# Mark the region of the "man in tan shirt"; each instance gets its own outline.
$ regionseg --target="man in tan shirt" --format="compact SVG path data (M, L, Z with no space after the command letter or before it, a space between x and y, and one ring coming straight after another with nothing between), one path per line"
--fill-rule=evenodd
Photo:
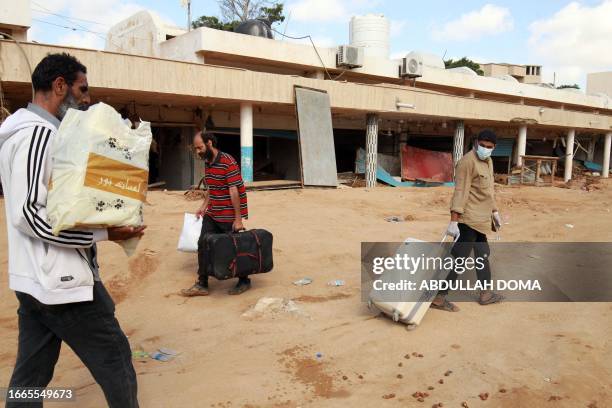
M475 257L483 259L483 268L476 268L478 281L482 283L491 282L491 273L488 259L490 252L486 234L492 230L492 225L498 230L501 225L501 220L495 203L494 190L493 164L490 156L495 147L496 141L496 134L490 130L483 130L478 136L474 148L463 157L456 165L455 178L455 189L451 204L451 219L446 234L459 238L451 254L456 258L468 258L473 249ZM433 308L456 312L460 308L446 300L447 290L441 290L432 303ZM480 294L479 304L486 305L502 301L502 296L489 290L482 290ZM451 283L457 280L456 271L451 271L447 279Z

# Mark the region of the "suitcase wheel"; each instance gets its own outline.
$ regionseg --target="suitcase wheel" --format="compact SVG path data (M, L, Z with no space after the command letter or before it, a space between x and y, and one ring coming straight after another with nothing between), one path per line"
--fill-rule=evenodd
M399 322L400 319L399 312L397 309L393 311L393 313L392 318L394 322Z
M410 323L406 325L405 329L408 331L412 331L416 329L417 327L417 325L412 323Z
M369 300L368 299L367 306L370 311L374 311L374 307L372 302L373 301Z

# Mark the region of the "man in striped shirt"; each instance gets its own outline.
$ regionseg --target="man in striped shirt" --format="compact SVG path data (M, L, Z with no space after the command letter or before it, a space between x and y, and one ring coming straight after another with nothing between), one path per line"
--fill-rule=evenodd
M248 211L246 190L240 173L240 169L234 158L218 149L216 137L212 134L199 132L195 136L193 142L195 151L205 162L205 178L208 190L205 200L196 213L197 218L203 217L202 229L198 245L198 281L191 287L180 292L184 296L205 296L209 294L208 283L208 259L209 255L205 245L207 234L237 231L244 229L243 220L248 218ZM251 288L251 283L249 277L240 277L235 287L228 292L231 295L238 295Z

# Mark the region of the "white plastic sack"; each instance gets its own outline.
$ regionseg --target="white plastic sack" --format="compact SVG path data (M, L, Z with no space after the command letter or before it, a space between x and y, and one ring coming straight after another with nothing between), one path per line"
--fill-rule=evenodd
M195 215L196 214L185 213L184 218L184 222L182 230L180 235L177 250L184 252L198 252L198 241L201 233L202 225L202 216L198 220Z
M53 162L47 205L47 214L55 235L64 229L77 228L105 228L115 226L139 226L143 224L143 205L146 198L148 179L148 166L149 150L152 138L149 122L141 122L137 129L132 129L111 106L99 102L85 111L70 109L65 116L52 142L51 151Z

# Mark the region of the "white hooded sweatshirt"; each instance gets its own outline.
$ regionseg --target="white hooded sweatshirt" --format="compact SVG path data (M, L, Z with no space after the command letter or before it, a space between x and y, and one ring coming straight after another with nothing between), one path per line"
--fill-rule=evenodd
M57 236L53 235L47 218L46 207L47 192L52 168L52 159L49 154L51 143L60 122L49 113L35 104L30 104L27 109L20 109L4 121L0 127L0 173L5 200L9 254L9 285L11 289L29 294L44 304L60 304L92 300L94 277L97 273L97 264L95 260L95 242L107 239L107 230L64 230Z

